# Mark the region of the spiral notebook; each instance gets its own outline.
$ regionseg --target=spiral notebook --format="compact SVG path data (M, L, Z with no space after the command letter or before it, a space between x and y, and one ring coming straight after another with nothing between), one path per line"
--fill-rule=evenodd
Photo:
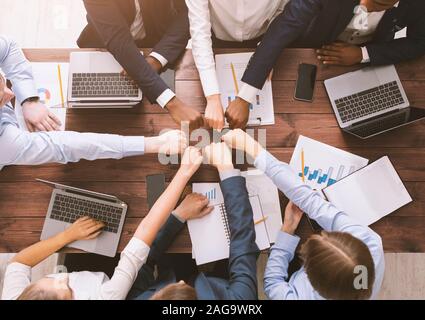
M194 257L197 265L200 265L220 260L229 258L230 240L230 231L229 222L227 216L226 208L223 202L214 204L214 211L202 218L188 221L188 225ZM256 243L261 251L270 247L269 239L264 221L255 225L256 239ZM259 198L258 196L252 196L249 198L253 212L253 218L254 222L261 220L264 217ZM217 189L211 189L211 196L217 196Z

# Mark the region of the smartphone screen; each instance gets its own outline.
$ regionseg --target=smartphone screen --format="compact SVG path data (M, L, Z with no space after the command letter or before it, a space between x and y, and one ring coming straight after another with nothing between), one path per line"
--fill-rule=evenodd
M165 189L165 175L163 174L156 174L154 175L149 175L146 177L147 197L147 198L149 209L153 207L153 206L157 200L164 191Z
M316 79L317 69L317 65L305 64L300 64L298 71L298 77L295 94L295 99L305 101L311 102L313 99L314 88Z

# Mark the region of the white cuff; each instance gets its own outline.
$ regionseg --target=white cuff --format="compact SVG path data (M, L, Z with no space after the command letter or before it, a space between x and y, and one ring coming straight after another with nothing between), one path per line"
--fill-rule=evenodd
M168 104L170 100L174 98L176 96L174 92L170 89L166 89L157 99L157 103L163 108Z
M252 104L254 104L256 100L256 95L258 94L259 90L256 88L250 85L243 82L242 81L242 85L237 96L248 102Z
M126 136L124 137L123 138L123 156L126 157L134 156L143 155L145 150L145 138L141 136Z
M370 58L367 48L364 46L365 47L361 47L362 53L362 59L361 63L368 63L370 62Z
M219 171L220 180L223 181L229 178L237 176L240 176L241 174L239 169L231 169L229 170Z
M210 95L220 94L220 91L217 77L216 70L214 69L207 69L209 70L204 70L199 72L200 78L202 85L205 97L212 96Z
M168 64L168 60L158 53L154 52L152 52L151 51L150 56L154 58L160 62L163 68Z

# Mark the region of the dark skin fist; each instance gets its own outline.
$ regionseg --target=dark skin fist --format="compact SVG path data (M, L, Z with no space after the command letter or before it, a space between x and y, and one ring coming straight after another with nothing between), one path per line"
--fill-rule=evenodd
M341 42L337 42L330 45L325 45L320 49L316 51L318 56L316 57L325 65L333 65L350 66L361 63L362 59L363 61L362 51L360 47Z
M231 129L245 129L247 125L249 117L249 103L241 98L237 97L236 99L229 104L225 114L227 120Z
M182 121L183 122L189 122L189 130L192 131L204 126L204 119L201 113L191 108L186 105L175 96L166 106L171 116L176 123L180 125Z

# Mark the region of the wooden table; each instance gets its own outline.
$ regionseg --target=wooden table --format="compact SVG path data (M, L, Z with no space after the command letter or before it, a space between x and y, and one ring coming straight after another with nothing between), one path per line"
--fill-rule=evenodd
M338 126L323 85L323 80L355 69L351 68L319 66L315 95L313 104L295 101L293 95L299 62L317 63L313 49L291 49L283 54L274 70L273 87L276 125L267 127L267 148L282 161L289 161L298 137L301 134L349 151L374 161L385 154L389 156L402 178L414 202L374 224L372 228L382 236L385 250L389 252L425 252L425 121L366 141L360 140L343 133ZM145 177L150 174L165 173L168 182L176 171L177 166L164 166L158 163L156 154L118 160L82 161L78 163L65 165L51 164L35 167L13 166L4 168L0 173L0 252L16 252L39 240L51 192L51 188L35 182L36 177L115 195L130 205L120 245L120 251L129 240L141 219L147 212ZM67 130L150 136L156 135L164 128L177 128L169 115L159 107L145 102L142 106L127 110L69 110L67 117ZM198 110L204 111L205 103L199 78L191 52L187 50L176 71L176 92L180 99ZM404 63L396 66L412 105L425 107L425 57L416 61ZM24 52L30 61L68 61L70 49L29 49ZM179 235L171 249L174 252L190 252L191 244L187 229ZM205 166L201 168L192 180L198 182L218 181L218 174L213 168ZM304 218L297 232L304 238L312 232ZM238 52L236 50L219 50L220 53ZM282 210L287 201L282 197Z

